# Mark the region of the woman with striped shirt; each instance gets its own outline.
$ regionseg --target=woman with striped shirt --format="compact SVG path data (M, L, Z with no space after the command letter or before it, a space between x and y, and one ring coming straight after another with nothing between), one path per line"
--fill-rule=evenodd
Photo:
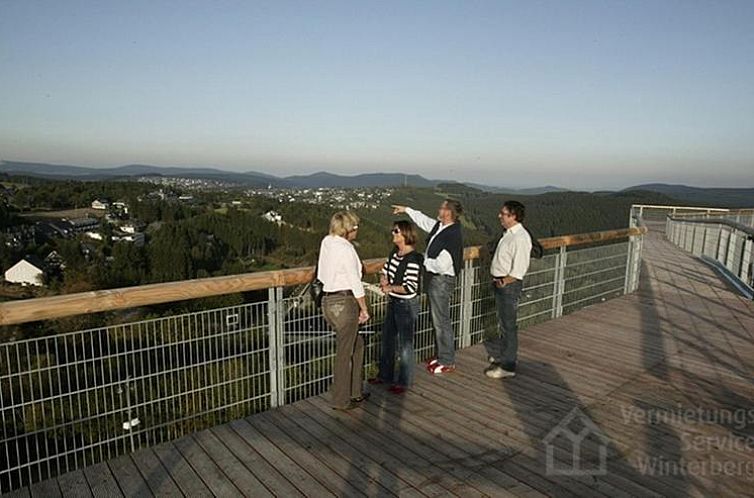
M396 394L402 394L413 381L414 353L413 337L416 319L420 308L418 293L423 256L414 250L418 237L414 225L408 221L402 220L395 223L392 230L392 236L395 247L383 268L380 282L382 291L389 296L382 332L382 343L379 373L377 377L369 381L373 384L392 383L390 391ZM399 370L396 378L395 374L395 362L396 348L399 356Z

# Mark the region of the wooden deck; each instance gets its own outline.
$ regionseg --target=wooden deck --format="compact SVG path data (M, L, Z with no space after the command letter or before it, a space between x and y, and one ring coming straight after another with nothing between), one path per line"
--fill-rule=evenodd
M640 291L531 328L520 334L521 363L518 377L498 382L482 376L486 356L482 345L460 352L457 373L438 379L420 371L414 390L400 398L376 388L366 406L345 414L331 410L324 397L313 398L52 479L17 492L21 496L356 496L674 496L754 496L754 306L728 289L712 269L668 243L657 231L647 234ZM589 433L580 451L585 464L600 464L600 449L606 449L605 475L554 475L547 466L548 448L557 469L573 468L572 447L568 440L558 436L549 445L542 441L569 413L576 417L567 427L575 433L584 428ZM654 470L664 475L651 475L641 464L662 464ZM672 464L686 462L686 473Z

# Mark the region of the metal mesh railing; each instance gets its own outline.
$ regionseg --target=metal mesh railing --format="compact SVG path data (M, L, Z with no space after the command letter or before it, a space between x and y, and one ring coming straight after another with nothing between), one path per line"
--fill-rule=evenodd
M0 454L6 463L0 471L0 482L4 490L105 460L140 447L154 445L200 429L269 408L269 346L264 302L123 324L53 336L0 344L0 420L3 426Z
M263 302L188 313L0 344L0 420L2 424L0 492L6 491L222 423L325 392L329 387L335 350L334 335L307 296L284 295L284 288L272 288ZM574 250L562 249L532 262L519 307L519 323L523 328L636 289L642 237L632 237L630 241ZM497 332L497 318L488 268L475 261L467 261L452 296L451 313L458 348L470 347ZM366 375L376 373L386 298L371 290L368 296L373 318L362 330L366 341ZM426 295L421 295L422 305L415 332L416 361L434 355L434 335Z
M717 267L739 291L750 299L754 297L754 232L752 214L745 212L706 217L668 217L666 224L666 238L681 248L703 259Z

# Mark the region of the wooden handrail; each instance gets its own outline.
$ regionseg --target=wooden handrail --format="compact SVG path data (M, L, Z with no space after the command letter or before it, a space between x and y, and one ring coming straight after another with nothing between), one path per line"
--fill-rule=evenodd
M304 284L311 282L314 266L294 269L259 272L199 279L79 293L11 302L0 303L0 325L9 325L121 309L201 298L234 293ZM646 233L645 227L546 238L539 240L545 249L589 244L621 239ZM385 258L364 260L367 274L380 272ZM481 251L480 245L465 248L464 259L478 259Z

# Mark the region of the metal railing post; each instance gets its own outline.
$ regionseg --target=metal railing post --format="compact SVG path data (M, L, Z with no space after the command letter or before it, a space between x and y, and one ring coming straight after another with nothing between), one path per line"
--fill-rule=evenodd
M750 237L745 238L742 260L741 280L750 286L754 287L752 279L752 263L754 263L754 239Z
M634 236L629 237L627 253L625 274L624 277L624 294L630 293L632 282L634 259L633 255L635 243Z
M461 276L461 286L460 329L460 348L465 348L471 346L471 321L473 313L472 298L474 274L473 273L473 265L471 260L465 260Z
M745 234L741 233L734 229L731 229L731 239L729 245L729 254L727 267L734 275L739 276L742 268L740 268L742 253L745 242Z
M715 258L718 261L724 264L722 255L726 252L727 248L727 231L721 225L720 230L720 234L718 238L718 243Z
M553 293L552 314L552 318L557 318L563 316L563 297L565 286L565 271L567 255L566 246L560 246L558 254L556 255L555 264L555 269L553 281Z
M286 389L287 385L286 378L286 367L285 344L284 336L285 328L285 322L286 310L284 300L284 291L283 287L275 287L277 305L276 309L277 313L277 321L276 319L277 329L276 337L277 343L276 349L277 355L277 382L278 406L286 405Z
M285 404L285 350L283 338L284 313L283 290L281 287L268 288L268 355L269 371L270 393L270 406L274 408Z
M733 273L737 273L734 267L735 258L736 238L736 232L732 228L729 232L728 242L728 246L725 263L726 268Z
M631 292L638 290L640 280L641 270L641 264L643 249L644 236L638 236L636 242L635 247L633 279L633 283L631 286Z

